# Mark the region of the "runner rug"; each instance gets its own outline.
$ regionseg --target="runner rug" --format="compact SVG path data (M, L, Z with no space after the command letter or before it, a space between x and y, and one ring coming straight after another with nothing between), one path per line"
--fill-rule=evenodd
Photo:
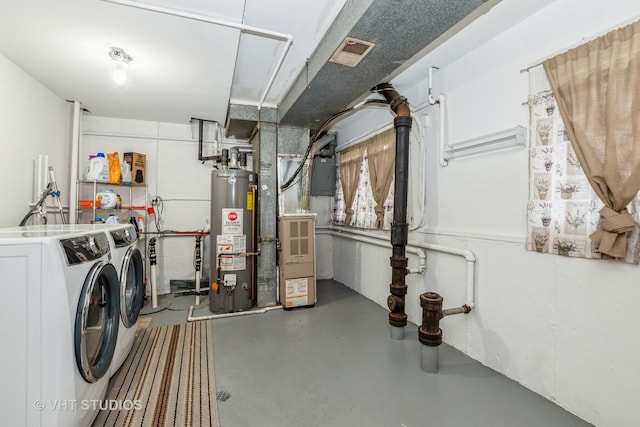
M202 321L184 324L138 330L134 345L128 358L111 382L111 386L93 426L108 427L177 426L219 427L213 359L211 321Z

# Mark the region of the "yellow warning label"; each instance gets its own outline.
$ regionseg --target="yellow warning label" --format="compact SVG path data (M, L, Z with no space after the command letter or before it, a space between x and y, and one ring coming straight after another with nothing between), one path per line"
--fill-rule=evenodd
M246 208L248 211L252 211L253 209L253 194L252 192L248 192L246 198Z

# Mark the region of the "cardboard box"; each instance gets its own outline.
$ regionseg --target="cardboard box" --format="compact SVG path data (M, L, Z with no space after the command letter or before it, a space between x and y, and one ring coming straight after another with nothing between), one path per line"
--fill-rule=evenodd
M125 152L123 155L123 160L129 164L131 168L131 185L145 185L146 167L146 155L144 154L132 152Z

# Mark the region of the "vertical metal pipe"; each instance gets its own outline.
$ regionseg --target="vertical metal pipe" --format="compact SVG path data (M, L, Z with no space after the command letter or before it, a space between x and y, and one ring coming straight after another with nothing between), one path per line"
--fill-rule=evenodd
M439 322L443 315L442 309L443 299L439 294L432 292L428 292L420 295L420 304L423 310L422 324L419 328L418 333L419 340L422 345L421 352L421 369L426 372L431 373L437 373L439 369L439 346L442 342L442 331L439 326Z
M405 297L407 293L406 277L408 273L407 266L408 258L404 255L408 239L407 208L409 168L409 139L412 122L408 101L396 91L391 84L383 83L374 87L371 91L379 93L388 101L393 112L397 114L394 120L394 125L396 132L395 173L394 192L394 212L391 233L392 255L390 259L392 270L392 281L390 285L390 295L387 300L390 311L389 318L392 339L404 339L404 328L407 323L407 316L405 312Z

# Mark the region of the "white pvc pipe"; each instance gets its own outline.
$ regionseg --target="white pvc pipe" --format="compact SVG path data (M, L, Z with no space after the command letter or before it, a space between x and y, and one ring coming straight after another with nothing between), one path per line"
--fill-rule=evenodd
M421 368L424 372L433 374L438 373L439 369L439 346L428 346L421 343Z
M42 192L46 188L49 182L49 157L50 156L46 155L44 157L44 161L41 173L42 180L40 184L41 190Z
M476 259L474 254L470 250L454 248L436 244L416 242L410 242L410 244L429 250L460 256L465 258L467 262L466 304L471 308L475 307L475 293L474 289L475 277L475 263Z
M475 308L475 266L476 258L473 252L469 250L456 248L430 243L414 241L407 241L407 248L414 247L464 257L467 263L466 284L466 300L465 304L471 308ZM328 234L340 236L347 238L353 238L348 233L359 235L375 240L386 242L386 237L369 234L355 230L342 230L337 227L327 226L329 227L317 227L317 229L330 231Z
M328 227L317 227L316 230L326 230L327 234L352 240L388 248L393 248L389 241L360 232L356 230L344 230ZM417 255L419 259L419 266L415 269L408 269L409 274L422 274L426 269L426 255L424 251L412 245L408 245L405 249L406 251Z
M274 310L282 309L282 305L272 306L266 307L259 309L237 312L217 314L213 314L205 316L198 316L194 317L193 312L194 306L190 306L188 314L187 321L195 321L216 319L223 318L244 316L248 315L257 314L262 314Z
M265 89L257 107L258 110L260 110L279 72L287 54L293 42L293 38L291 35L287 35L287 40L286 42L279 60Z
M73 107L73 122L71 146L71 158L69 194L69 224L75 224L77 216L77 185L79 165L79 155L80 133L81 124L80 111L80 102L74 100Z
M440 166L444 167L448 166L448 161L444 157L444 153L447 134L446 131L446 99L444 95L438 95L438 104L440 109L439 126L439 162Z
M160 13L213 24L230 28L238 29L242 32L279 41L284 41L285 45L283 51L279 60L264 91L258 106L258 110L260 110L265 99L285 59L293 40L291 35L229 21L222 20L204 15L179 10L130 0L103 0L103 1Z
M36 171L36 179L34 183L34 186L36 190L36 196L34 202L34 203L38 201L42 194L43 190L41 186L42 180L43 155L39 154L38 157Z

